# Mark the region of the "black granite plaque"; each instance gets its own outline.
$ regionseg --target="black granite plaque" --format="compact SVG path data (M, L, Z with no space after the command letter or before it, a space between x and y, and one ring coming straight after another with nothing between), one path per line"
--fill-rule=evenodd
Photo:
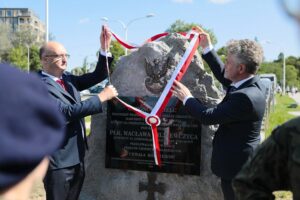
M186 112L181 102L175 98L171 98L166 108L161 117L161 123L158 127L159 141L160 142L162 166L155 166L153 150L151 127L146 124L145 120L126 108L121 104L116 101L111 101L108 103L107 122L106 161L106 167L111 168L160 172L185 174L196 175L200 175L201 125ZM139 109L149 113L159 99L155 97L121 97L122 100Z

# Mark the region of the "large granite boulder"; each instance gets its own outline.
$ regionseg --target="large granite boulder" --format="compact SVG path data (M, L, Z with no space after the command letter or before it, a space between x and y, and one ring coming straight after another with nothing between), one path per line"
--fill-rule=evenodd
M202 126L201 143L201 163L199 176L177 174L159 173L128 170L109 169L105 168L106 128L106 111L92 117L91 126L91 134L89 138L90 149L87 154L86 159L86 178L81 196L81 200L101 200L99 199L130 200L156 199L165 200L169 199L176 200L218 200L223 198L219 179L213 175L210 169L210 164L212 145L212 140L216 126ZM145 44L140 48L129 55L120 59L111 78L112 83L118 90L120 96L159 96L164 87L185 51L189 43L180 35L175 34L159 41ZM198 98L207 105L212 106L218 102L219 98L219 94L210 75L205 72L201 58L197 51L182 81L190 89L194 96Z

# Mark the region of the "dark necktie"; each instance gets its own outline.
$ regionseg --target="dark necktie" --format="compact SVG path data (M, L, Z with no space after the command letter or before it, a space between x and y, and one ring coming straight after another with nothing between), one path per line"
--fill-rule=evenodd
M234 86L229 86L227 90L227 93L231 93L237 90L238 89Z
M62 79L59 79L55 81L60 85L61 85L61 86L65 91L66 89L65 84L63 80Z

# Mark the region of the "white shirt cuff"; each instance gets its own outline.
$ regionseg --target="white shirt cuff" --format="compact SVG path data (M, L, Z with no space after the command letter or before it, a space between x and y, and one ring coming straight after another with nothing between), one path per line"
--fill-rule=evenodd
M100 50L100 54L103 56L112 57L112 56L111 52L106 52L101 49Z
M202 54L204 55L208 53L212 50L213 50L213 45L210 44L210 45L203 49Z
M183 101L183 105L185 105L186 101L191 98L193 98L193 96L186 96Z

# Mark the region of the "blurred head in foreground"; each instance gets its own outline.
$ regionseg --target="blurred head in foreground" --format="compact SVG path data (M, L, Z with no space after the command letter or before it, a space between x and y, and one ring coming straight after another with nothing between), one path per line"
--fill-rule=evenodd
M0 64L0 156L0 199L19 200L28 199L32 186L36 180L42 180L47 169L49 161L47 156L52 154L61 144L64 137L64 131L63 124L64 120L54 103L50 99L47 91L40 79L32 75L26 74L7 64Z

